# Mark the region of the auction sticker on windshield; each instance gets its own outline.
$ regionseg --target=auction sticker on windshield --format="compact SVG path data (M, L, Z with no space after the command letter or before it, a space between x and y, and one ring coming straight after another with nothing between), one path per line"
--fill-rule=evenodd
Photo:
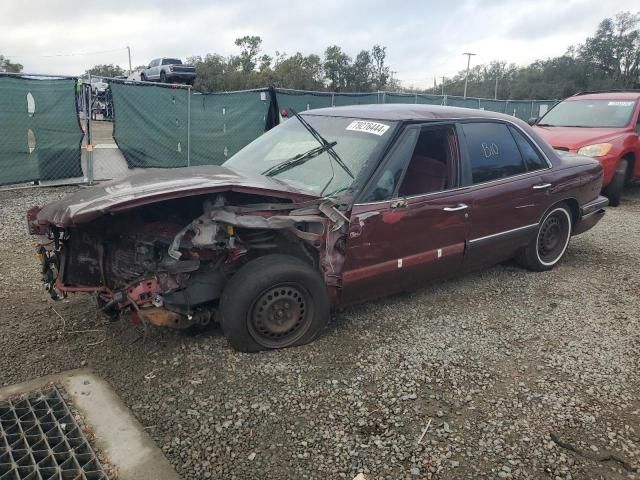
M346 128L346 130L353 131L363 132L381 136L389 129L389 126L381 123L369 121L356 120L349 124Z

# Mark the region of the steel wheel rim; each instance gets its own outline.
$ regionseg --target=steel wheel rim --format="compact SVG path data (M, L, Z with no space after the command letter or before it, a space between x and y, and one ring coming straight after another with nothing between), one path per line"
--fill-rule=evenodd
M545 265L553 265L561 258L565 251L569 241L570 236L571 222L568 213L563 209L559 208L551 212L545 219L539 230L537 238L537 251L538 259Z
M308 331L313 317L313 308L311 296L307 290L298 284L290 283L283 283L271 287L263 291L252 304L248 312L247 323L249 333L257 343L266 348L284 348L296 342Z

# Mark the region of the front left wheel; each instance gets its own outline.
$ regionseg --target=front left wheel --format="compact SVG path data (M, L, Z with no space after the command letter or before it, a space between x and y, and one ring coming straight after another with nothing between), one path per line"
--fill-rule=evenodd
M566 203L560 203L549 210L543 217L538 227L537 233L530 243L521 253L518 260L524 267L534 271L543 271L550 270L560 261L567 249L571 236L573 224L571 211Z
M261 257L251 261L240 269L230 280L223 292L220 304L220 320L223 332L234 349L244 352L251 352L268 349L277 349L306 344L313 340L328 322L330 312L329 301L326 286L320 274L300 259L286 255L275 254Z

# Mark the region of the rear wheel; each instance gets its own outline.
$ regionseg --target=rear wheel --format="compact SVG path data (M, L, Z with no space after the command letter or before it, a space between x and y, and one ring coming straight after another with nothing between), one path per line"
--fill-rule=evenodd
M627 178L628 166L628 159L622 159L618 164L612 180L605 190L605 194L609 199L610 206L615 207L619 206L622 195Z
M572 215L568 206L564 203L560 203L549 210L545 215L540 223L537 234L531 241L518 258L519 263L531 270L536 271L543 271L550 270L560 261L566 250L571 236L572 228Z
M163 83L167 83L167 79L166 74L163 70L160 74L160 82Z
M220 307L222 329L229 342L234 349L245 352L250 352L268 349L276 349L305 344L314 339L329 320L329 302L325 284L320 274L301 260L287 255L268 255L253 260L239 270L230 280L223 292Z

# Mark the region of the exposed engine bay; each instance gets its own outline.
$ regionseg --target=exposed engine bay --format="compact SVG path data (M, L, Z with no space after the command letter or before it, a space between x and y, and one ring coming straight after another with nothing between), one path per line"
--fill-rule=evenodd
M300 203L287 199L235 192L191 196L148 204L118 213L103 215L90 222L65 228L49 225L46 233L50 241L38 248L45 287L54 299L64 298L71 292L93 292L101 309L114 319L126 313L134 323L179 328L208 324L214 319L217 305L227 280L248 261L262 255L278 252L296 256L323 273L328 287L337 286L335 273L341 269L343 255L339 251L343 244L348 220L331 199L316 199Z

